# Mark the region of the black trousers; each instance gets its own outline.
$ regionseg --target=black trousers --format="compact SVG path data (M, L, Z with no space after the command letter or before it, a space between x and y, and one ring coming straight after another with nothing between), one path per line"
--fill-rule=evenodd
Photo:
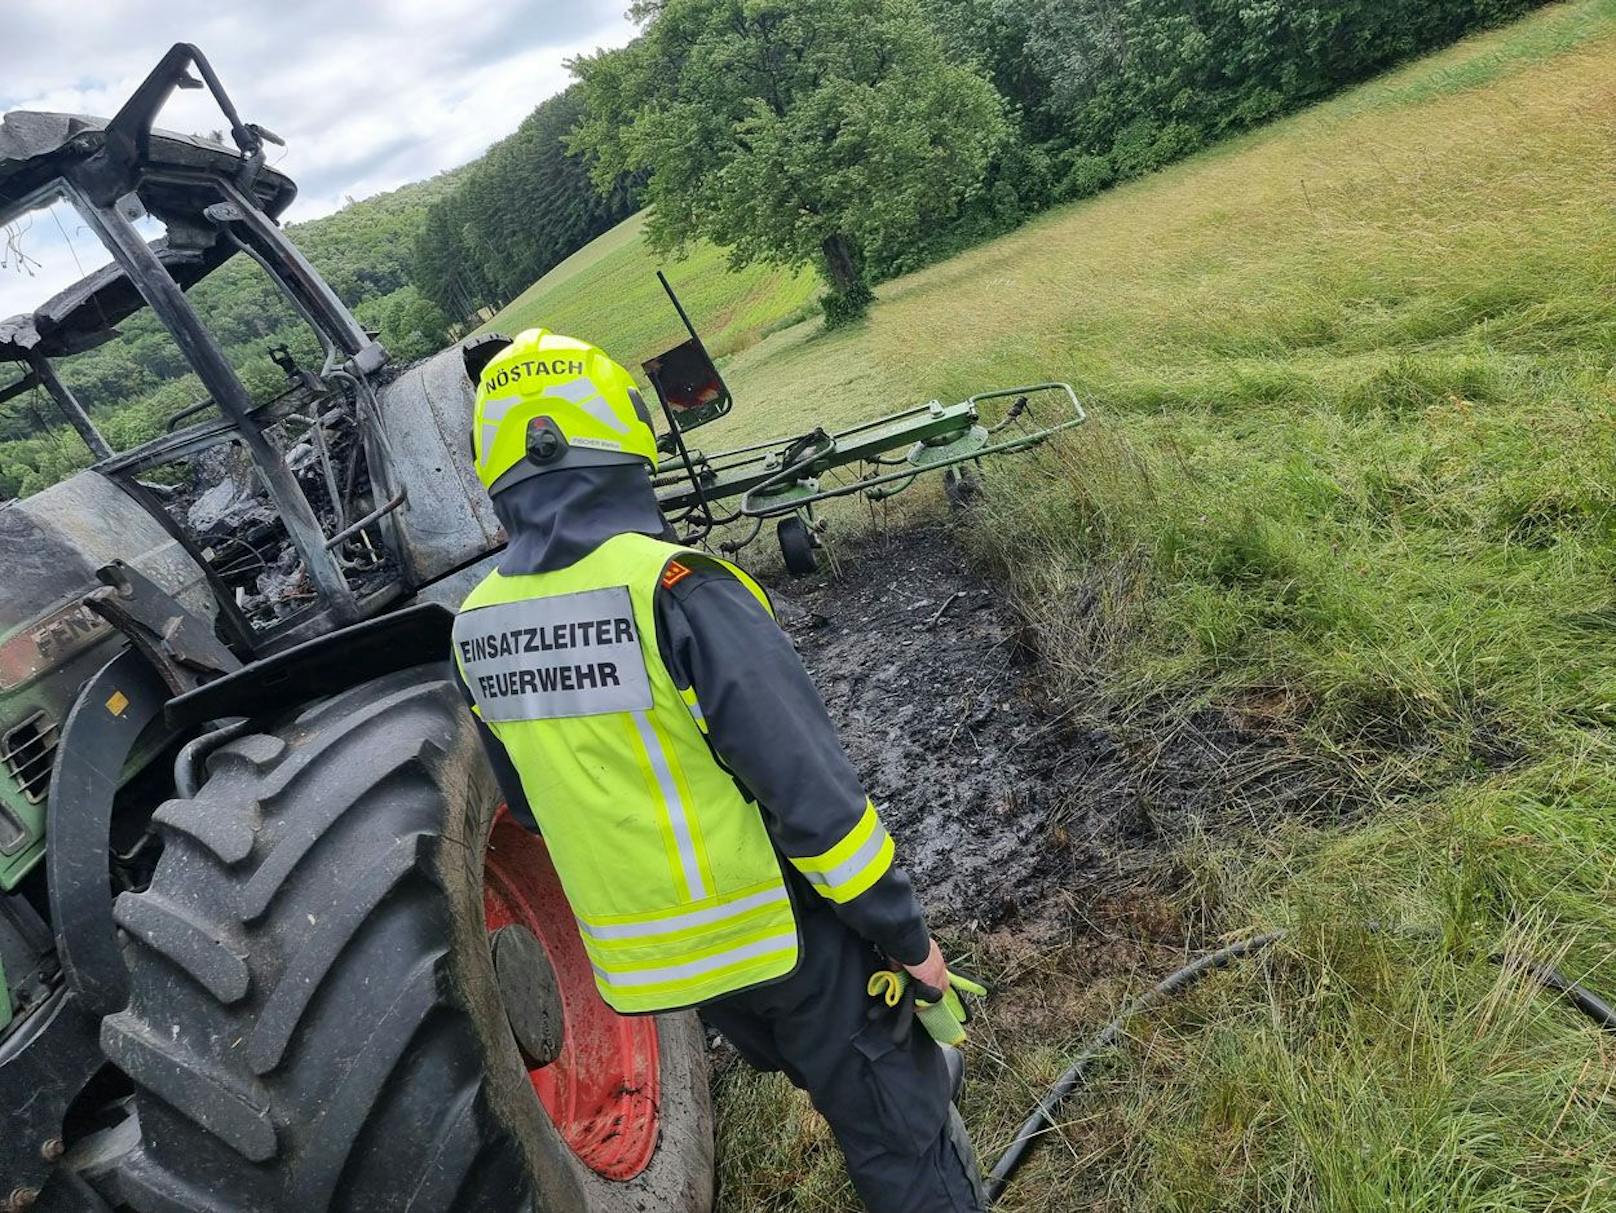
M824 903L811 895L798 901L804 949L798 972L783 981L714 1001L700 1009L703 1020L726 1037L748 1063L763 1071L781 1071L811 1098L841 1146L851 1180L871 1213L985 1213L986 1206L974 1152L950 1100L949 1081L942 1053L917 1021L905 1039L893 1040L896 1012L884 1009L874 1020L867 1016L876 1003L866 992L868 977L884 964L874 949L841 923Z

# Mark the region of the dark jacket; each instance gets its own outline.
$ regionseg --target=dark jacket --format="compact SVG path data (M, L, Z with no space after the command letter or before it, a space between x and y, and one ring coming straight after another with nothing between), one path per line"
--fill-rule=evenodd
M694 688L716 757L760 807L776 847L785 855L808 856L825 852L843 838L864 813L867 795L789 638L734 575L714 560L690 558L691 573L670 588L658 587L654 601L658 648L664 664L680 688ZM616 534L634 532L672 540L645 472L637 465L569 470L531 478L497 495L492 503L511 540L498 568L512 577L568 567ZM867 891L834 910L850 927L895 961L920 964L929 951L929 934L908 875L896 865ZM529 828L537 829L520 781L501 743L479 723L485 746L513 814ZM816 897L789 865L785 866L798 896Z

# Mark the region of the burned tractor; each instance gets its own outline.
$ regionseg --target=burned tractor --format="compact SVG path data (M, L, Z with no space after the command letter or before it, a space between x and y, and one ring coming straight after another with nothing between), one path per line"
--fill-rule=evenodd
M177 45L111 121L44 113L9 113L0 127L0 224L65 205L105 248L110 261L29 314L0 322L0 402L27 396L91 453L89 469L0 507L0 1210L700 1210L711 1205L711 1131L701 1034L693 1017L619 1018L601 1002L544 845L508 819L446 664L451 608L484 571L502 537L467 459L471 393L454 350L389 380L386 354L278 226L296 187L265 163L270 132L242 121L201 53ZM114 450L62 371L138 315L155 316L201 387L201 397L132 449ZM192 291L234 258L253 261L318 344L318 360L273 351L285 379L272 391L249 385L195 305ZM163 133L153 123L174 88L207 88L224 116L229 142Z

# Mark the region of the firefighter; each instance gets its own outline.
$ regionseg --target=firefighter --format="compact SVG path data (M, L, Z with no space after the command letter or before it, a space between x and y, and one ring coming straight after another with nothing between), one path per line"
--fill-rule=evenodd
M510 540L497 568L465 599L453 630L456 666L512 814L545 837L606 1003L625 1015L694 1008L757 1069L782 1072L809 1096L836 1136L855 1187L872 1213L975 1213L986 1208L975 1156L954 1105L963 1063L914 1023L908 1032L867 995L873 973L903 966L918 983L945 990L951 978L889 836L844 752L821 700L758 583L733 564L678 546L659 511L650 477L658 455L649 413L629 374L598 348L539 328L466 346L467 372L475 383L474 464Z

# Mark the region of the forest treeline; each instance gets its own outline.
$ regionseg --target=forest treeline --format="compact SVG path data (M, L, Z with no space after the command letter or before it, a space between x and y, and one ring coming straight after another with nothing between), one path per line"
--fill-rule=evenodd
M452 316L469 317L482 307L500 308L557 264L639 209L637 182L630 176L613 181L603 191L594 187L586 159L570 152L564 141L583 118L584 101L577 85L541 103L517 130L460 173L458 184L431 206L413 248L412 279L423 295Z
M1474 30L1517 17L1544 0L1426 0L1414 5L1361 0L785 0L768 5L735 0L642 0L633 11L645 24L635 44L582 59L573 66L584 84L585 118L569 146L597 157L596 186L627 170L643 175L652 242L671 250L699 238L730 248L734 261L818 266L829 286L827 321L855 319L870 299L869 285L1005 231L1053 204L1085 197L1293 110Z
M1135 177L1227 137L1291 112L1407 59L1455 41L1470 32L1517 18L1545 0L1426 0L1414 5L1372 0L933 0L932 6L946 42L961 48L989 75L1017 117L1017 144L999 165L1001 204L1042 205L1086 196L1118 180Z
M412 278L425 296L453 316L501 305L648 200L655 207L650 233L671 251L692 238L713 239L748 260L815 263L837 291L840 250L858 280L881 281L1008 229L1051 205L1084 197L1280 116L1466 33L1517 17L1543 0L1426 0L1417 6L1353 0L793 0L742 6L738 0L642 0L633 11L646 27L637 43L574 64L582 83L542 104L514 135L496 145L434 206L416 246ZM876 97L889 79L908 103L861 103L856 86ZM849 230L843 243L827 251L824 234L833 219ZM977 80L990 87L985 104L961 104ZM797 221L803 210L827 221L814 226ZM954 152L939 172L939 145ZM760 108L781 121L760 125Z
M643 205L651 208L648 236L668 254L701 239L729 248L733 261L816 266L828 286L827 321L853 321L870 301L870 286L1016 226L1043 209L1098 192L1277 117L1474 30L1515 18L1545 0L1425 0L1414 6L1374 0L683 0L638 0L630 11L643 27L636 42L575 61L576 85L541 103L514 133L467 166L292 228L292 234L336 289L400 360L426 355ZM60 369L118 447L150 437L201 393L172 343L148 313L124 324L123 339L63 361ZM191 292L254 389L270 392L283 380L268 351L281 343L308 361L313 341L254 265L239 257ZM88 453L36 397L0 405L0 496L28 493L88 463Z

